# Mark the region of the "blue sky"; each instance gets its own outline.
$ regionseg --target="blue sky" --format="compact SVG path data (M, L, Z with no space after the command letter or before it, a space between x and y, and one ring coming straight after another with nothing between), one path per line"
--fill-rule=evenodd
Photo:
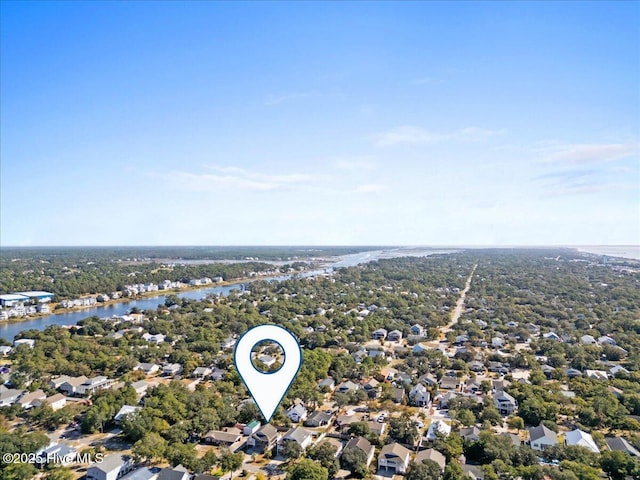
M541 245L640 244L640 2L500 2L286 3L156 2L6 2L1 3L0 245L217 245L240 244Z

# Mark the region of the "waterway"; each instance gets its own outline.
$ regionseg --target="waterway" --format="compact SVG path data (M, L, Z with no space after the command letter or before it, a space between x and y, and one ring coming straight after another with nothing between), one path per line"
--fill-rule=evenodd
M131 311L134 307L140 310L156 309L160 305L164 304L167 295L160 295L151 297L89 308L66 313L60 313L12 323L0 323L0 337L10 341L22 331L31 329L42 330L51 325L75 325L81 320L92 316L107 317L124 315ZM309 271L298 275L305 277L331 272L336 268L348 267L384 258L391 258L399 256L426 256L436 254L445 254L454 252L454 250L400 249L390 249L362 252L343 256L319 270ZM230 285L210 287L176 293L170 292L180 298L200 300L212 294L219 295L227 295L233 290L240 290L247 283L235 283ZM291 278L290 274L267 278L271 281L281 281Z

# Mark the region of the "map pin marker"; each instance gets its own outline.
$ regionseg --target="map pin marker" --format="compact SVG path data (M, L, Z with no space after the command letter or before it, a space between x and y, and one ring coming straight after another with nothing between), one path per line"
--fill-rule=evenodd
M250 329L244 333L237 343L234 352L234 362L237 370L242 380L268 424L278 406L292 383L301 366L302 360L302 353L298 341L288 330L276 325L261 325ZM275 372L264 373L255 368L251 360L252 349L256 344L266 340L276 342L282 349L284 353L284 362L281 368Z

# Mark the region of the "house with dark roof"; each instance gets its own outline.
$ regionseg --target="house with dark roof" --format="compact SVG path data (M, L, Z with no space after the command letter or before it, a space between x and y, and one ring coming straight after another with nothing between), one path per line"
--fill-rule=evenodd
M317 410L304 421L304 426L315 427L326 426L332 421L333 416L330 412Z
M517 410L518 404L514 397L507 393L503 391L497 391L493 397L494 404L502 416L503 415L509 415Z
M610 450L615 451L621 451L626 453L634 457L640 457L640 451L639 451L627 442L627 440L621 437L609 437L604 439L605 440Z
M350 439L343 449L343 453L349 449L354 448L359 449L365 453L367 461L366 460L367 467L371 462L374 455L375 449L368 440L363 437L355 437Z
M247 441L247 447L254 449L263 453L276 445L279 438L279 434L276 428L270 424L266 424L261 427L253 434L249 438Z
M530 447L534 450L541 451L550 446L553 446L558 444L557 434L551 430L541 423L539 426L532 428L528 429Z

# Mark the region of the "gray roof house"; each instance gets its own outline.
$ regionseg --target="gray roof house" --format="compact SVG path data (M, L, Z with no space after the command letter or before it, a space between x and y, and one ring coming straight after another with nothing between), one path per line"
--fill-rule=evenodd
M132 470L134 463L130 457L120 454L110 454L103 458L102 462L92 464L87 470L86 476L86 480L116 480L125 474Z
M558 444L557 434L542 424L537 427L531 428L529 429L530 445L533 450L543 451L546 447L556 445Z

